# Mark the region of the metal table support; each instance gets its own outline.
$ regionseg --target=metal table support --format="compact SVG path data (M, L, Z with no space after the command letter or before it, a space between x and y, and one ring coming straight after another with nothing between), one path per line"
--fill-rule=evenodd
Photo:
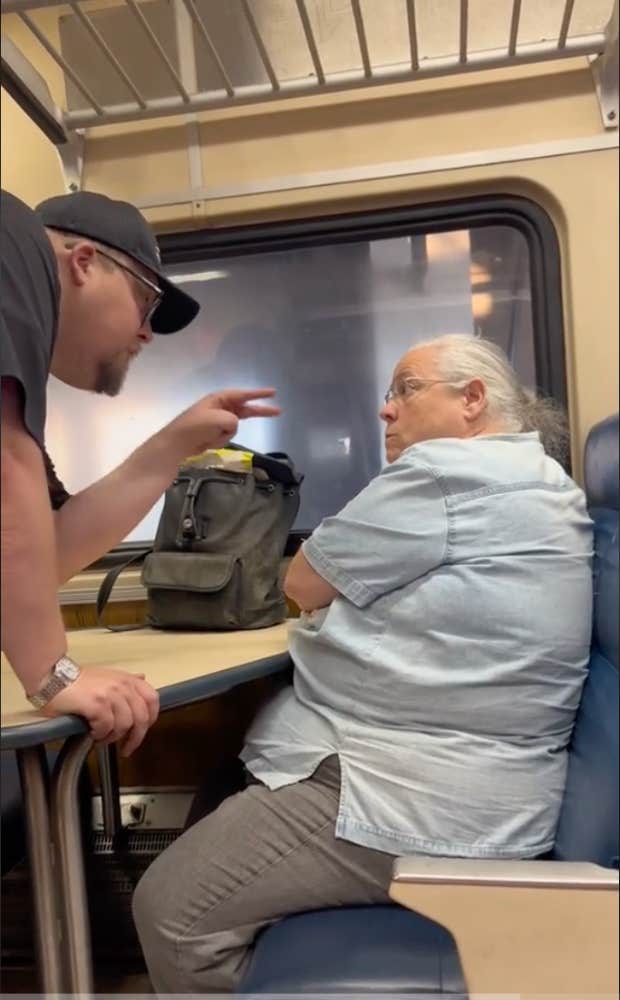
M93 978L90 928L79 803L79 778L93 743L84 720L74 716L45 719L36 718L26 724L7 724L10 713L4 713L2 729L2 749L16 752L21 780L31 872L36 949L41 992L54 1000L69 993L87 996L93 993ZM162 711L203 701L255 679L288 672L292 666L286 647L286 628L277 626L275 638L264 633L252 639L252 648L244 650L248 636L232 634L224 640L219 636L184 637L200 647L204 646L206 659L213 643L226 654L227 646L240 644L239 661L208 673L199 673L172 683L157 683ZM106 833L113 838L122 830L118 805L118 774L115 748L98 748ZM44 744L65 740L50 779ZM18 682L3 678L3 699L10 694L15 701ZM90 634L76 634L75 643L88 640ZM131 643L145 639L138 633L132 633ZM265 646L276 651L260 655ZM168 658L162 653L162 660L167 668ZM89 659L97 659L91 649Z
M59 901L61 920L62 950L67 992L92 995L93 989L90 924L84 868L84 861L78 795L78 785L81 771L93 743L90 735L78 735L69 738L64 745L58 759L52 779L51 816L58 868L59 883L63 888Z
M56 905L57 895L50 824L49 797L49 778L46 753L43 745L16 750L22 790L31 873L31 884L37 957L37 964L42 992L49 996L63 992L59 944L59 925Z

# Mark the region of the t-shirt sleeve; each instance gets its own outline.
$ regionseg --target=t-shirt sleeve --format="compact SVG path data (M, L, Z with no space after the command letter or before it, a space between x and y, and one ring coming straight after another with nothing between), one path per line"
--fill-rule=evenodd
M389 465L337 515L325 519L303 546L303 553L314 570L357 607L364 607L381 596L405 585L424 575L444 561L448 542L448 518L445 500L440 482L430 469L407 458Z
M15 378L21 385L24 398L24 422L28 431L43 450L46 410L46 387L57 326L59 291L57 269L53 250L40 221L28 207L3 190L1 197L0 376Z

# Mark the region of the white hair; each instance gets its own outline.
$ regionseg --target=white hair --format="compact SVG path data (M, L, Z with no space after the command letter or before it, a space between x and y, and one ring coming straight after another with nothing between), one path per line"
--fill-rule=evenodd
M416 345L414 350L421 346L433 348L438 373L442 378L459 385L463 385L475 378L480 378L486 387L487 415L490 420L500 423L507 433L538 431L546 451L562 464L566 463L569 452L569 431L565 412L554 400L543 397L522 386L504 351L491 341L465 334L450 334Z

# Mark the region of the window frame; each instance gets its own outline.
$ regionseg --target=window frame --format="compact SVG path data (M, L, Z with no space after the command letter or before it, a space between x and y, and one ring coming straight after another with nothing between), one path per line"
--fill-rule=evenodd
M528 247L535 364L538 388L566 408L568 401L562 294L561 253L556 230L548 213L537 203L525 197L509 195L481 195L391 208L230 227L163 234L158 239L163 266L210 261L215 259L323 246L503 225L516 229L524 236ZM116 565L146 547L140 543L126 541L89 567L98 569ZM285 555L293 555L308 532L291 532Z

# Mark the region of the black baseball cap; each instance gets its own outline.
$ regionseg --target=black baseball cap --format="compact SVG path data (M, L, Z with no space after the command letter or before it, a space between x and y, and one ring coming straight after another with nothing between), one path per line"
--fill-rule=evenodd
M123 253L146 267L157 276L158 283L164 294L151 320L151 326L154 333L169 334L183 329L195 318L200 309L199 303L166 278L162 271L161 255L155 238L148 224L136 207L128 203L111 199L101 194L83 191L50 198L38 205L35 211L45 226L91 239Z

